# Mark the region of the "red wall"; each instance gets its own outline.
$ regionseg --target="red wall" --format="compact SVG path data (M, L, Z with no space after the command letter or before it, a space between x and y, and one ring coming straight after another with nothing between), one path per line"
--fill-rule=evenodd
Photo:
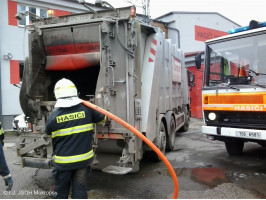
M19 61L15 60L10 60L10 84L19 84L20 82L19 66Z
M18 25L17 18L16 20L15 16L17 13L17 2L9 0L8 1L8 25L16 26Z
M195 78L195 85L193 88L192 86L190 91L191 101L191 116L193 117L202 119L202 85L203 71L203 66L202 64L201 69L197 70L195 66L186 68L190 71L190 72L194 74Z

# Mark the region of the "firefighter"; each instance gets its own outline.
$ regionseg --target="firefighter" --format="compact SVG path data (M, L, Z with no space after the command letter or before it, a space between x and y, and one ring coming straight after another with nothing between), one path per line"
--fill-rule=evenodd
M74 84L70 80L63 78L56 83L54 90L55 96L57 100L53 111L49 116L46 127L46 133L52 137L52 141L54 154L54 168L53 172L55 179L54 196L53 198L67 199L70 191L70 185L72 188L71 198L87 198L87 178L94 154L92 148L93 132L93 123L104 123L106 118L105 116L83 105L81 99L78 98L77 94L77 90Z
M0 124L0 155L0 174L3 178L5 183L5 186L7 186L6 190L9 191L12 189L13 184L13 180L6 162L3 149L4 143L4 134L3 130L1 126L1 121Z

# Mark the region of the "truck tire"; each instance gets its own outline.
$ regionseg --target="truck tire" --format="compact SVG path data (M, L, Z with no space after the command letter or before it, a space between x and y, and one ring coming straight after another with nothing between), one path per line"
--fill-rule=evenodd
M167 141L166 136L166 129L163 121L161 120L160 124L159 129L158 144L156 145L165 156L165 154ZM161 158L153 151L150 151L146 152L146 155L149 160L156 161L161 161Z
M244 143L243 141L234 139L233 140L227 141L225 141L225 144L227 152L231 155L241 155L243 153Z
M186 106L184 109L184 124L180 129L181 132L187 132L189 128L189 117L188 113L189 115L188 110Z
M171 118L169 130L170 129L168 132L167 143L167 150L172 150L170 151L174 150L176 137L175 126L175 120L173 116Z
M159 132L159 138L158 147L163 154L165 155L167 141L166 136L166 129L164 124L162 120L160 123ZM159 156L154 152L156 155L159 161L160 160L161 160Z

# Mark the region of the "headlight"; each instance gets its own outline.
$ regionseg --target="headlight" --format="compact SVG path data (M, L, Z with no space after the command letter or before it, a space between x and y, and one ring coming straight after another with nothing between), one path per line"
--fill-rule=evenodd
M208 119L212 121L216 120L217 116L214 112L210 112L208 115Z

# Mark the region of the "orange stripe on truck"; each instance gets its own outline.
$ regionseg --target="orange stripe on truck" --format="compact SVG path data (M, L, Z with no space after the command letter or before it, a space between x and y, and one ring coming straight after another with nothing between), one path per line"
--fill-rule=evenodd
M48 56L63 55L75 54L86 53L100 52L100 43L98 42L89 42L89 43L71 44L59 45L49 46L45 46L46 55Z
M262 92L258 93L229 93L223 94L219 93L218 95L214 94L203 94L203 104L266 104L266 92Z
M262 112L266 111L266 92L260 92L256 93L222 93L224 94L219 93L218 95L214 94L205 94L204 93L202 101L203 100L202 104L203 110L230 111L255 111Z

